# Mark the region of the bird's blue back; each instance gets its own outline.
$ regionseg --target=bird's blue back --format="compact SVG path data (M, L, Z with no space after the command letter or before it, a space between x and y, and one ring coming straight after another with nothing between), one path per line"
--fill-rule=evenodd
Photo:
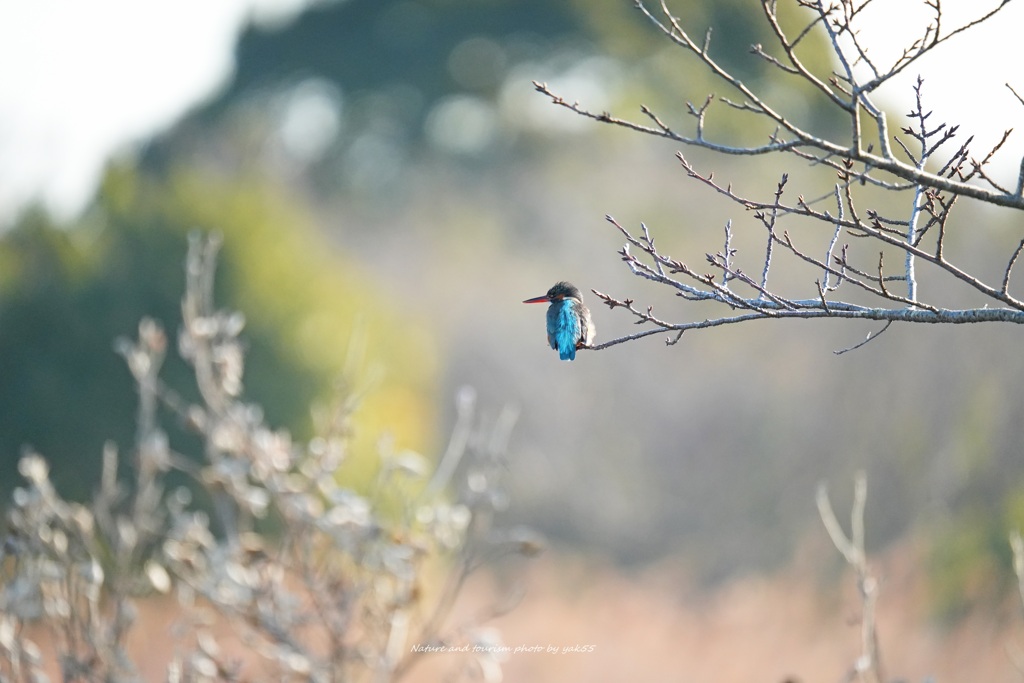
M577 342L580 340L582 330L579 313L576 308L576 302L571 299L563 299L551 303L547 311L547 333L550 347L559 351L560 360L575 360Z

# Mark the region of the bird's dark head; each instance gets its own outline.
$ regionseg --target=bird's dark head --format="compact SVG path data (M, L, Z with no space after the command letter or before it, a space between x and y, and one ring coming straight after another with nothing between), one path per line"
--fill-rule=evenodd
M576 299L582 302L582 296L578 288L566 281L560 281L551 287L545 295L525 300L523 303L535 303L556 302L568 298Z

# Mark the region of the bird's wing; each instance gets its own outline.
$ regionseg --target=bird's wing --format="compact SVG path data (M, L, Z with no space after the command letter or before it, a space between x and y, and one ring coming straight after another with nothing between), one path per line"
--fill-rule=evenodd
M585 347L593 344L595 337L595 328L589 312L585 305L580 304L580 318L582 322L579 337L578 347Z
M554 315L549 316L548 323L549 340L553 349L558 349L561 360L571 360L575 358L576 346L581 334L580 320L573 307L573 301L565 300L552 307Z

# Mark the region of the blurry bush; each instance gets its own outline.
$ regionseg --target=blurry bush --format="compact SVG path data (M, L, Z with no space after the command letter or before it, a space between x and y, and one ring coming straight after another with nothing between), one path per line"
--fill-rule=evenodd
M1004 481L997 486L992 484L993 477L985 473L970 482L980 489L979 480L990 479L987 493L976 489L965 495L954 516L940 517L929 538L927 564L932 609L936 617L945 622L954 622L981 606L994 611L1004 604L1005 596L1021 578L1015 574L1014 558L1006 541L1006 536L1024 527L1024 488L1016 477L1006 475L1008 468L1002 467Z
M240 399L245 362L242 313L215 307L213 270L220 242L195 236L190 242L179 354L191 372L196 401L187 400L163 379L161 370L173 344L157 321L144 317L135 339L122 338L117 344L138 389L138 414L130 467L123 467L113 443L104 448L102 481L90 505L68 502L54 489L44 457L30 452L18 464L26 485L15 490L0 551L0 680L38 680L59 667L62 680L139 681L127 644L141 597L174 592L181 606L173 659L167 665L167 681L239 680L391 681L430 653L449 652L455 677L465 673L475 680L500 680L501 646L494 632L474 622L449 626L445 621L470 572L500 557L535 554L540 545L528 532L496 532L491 521L506 499L499 482L511 419L506 415L484 430L474 417L472 394L463 392L451 445L435 467L413 451L381 451L375 481L364 493L350 487L349 403L310 441L294 441L288 432L269 427L260 406ZM172 446L159 416L161 406L177 416L200 441L199 456L190 460ZM169 485L168 472L184 471L214 502L212 516L197 508L190 490ZM239 660L217 641L218 624L245 643L247 655ZM273 517L277 534L256 535L255 524ZM46 636L38 644L29 634Z
M315 424L309 407L324 403L345 376L373 390L362 404L355 450L367 453L386 428L399 447L431 447L434 412L424 397L436 379L436 352L430 335L410 311L401 309L400 293L386 290L374 275L348 261L314 229L313 220L280 190L251 175L233 179L208 171L178 168L160 176L144 175L124 165L110 171L92 209L76 224L57 227L40 214L28 214L0 242L0 490L9 492L20 450L28 445L52 459L54 484L69 495L80 500L97 482L102 444L108 439L127 444L134 433L130 377L111 349L111 340L132 330L143 315L151 315L173 330L181 318L178 299L186 233L194 228L216 228L229 238L218 293L226 302L247 310L247 351L253 367L246 377L245 394L262 404L269 419L307 437ZM165 371L176 382L189 372L184 363L171 361ZM387 376L373 369L386 366Z

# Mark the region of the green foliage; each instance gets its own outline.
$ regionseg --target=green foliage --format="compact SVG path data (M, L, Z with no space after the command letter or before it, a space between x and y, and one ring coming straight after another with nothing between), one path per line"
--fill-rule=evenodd
M130 438L133 406L128 375L110 347L116 330L129 330L132 323L122 319L122 312L132 304L123 299L120 306L103 305L111 293L106 284L117 277L117 272L98 273L85 250L72 240L72 235L52 225L43 215L30 215L0 245L3 263L16 266L6 272L0 296L0 462L2 487L9 492L19 451L26 443L55 452L68 466L54 476L56 484L72 487L82 482L98 459L102 442L109 437L120 440ZM125 289L125 299L145 295L141 287Z
M972 605L976 607L979 602L991 604L1005 586L1008 573L1008 567L1001 571L996 559L999 553L999 543L1007 547L1007 536L998 534L989 516L981 511L960 515L934 543L929 556L928 565L930 580L931 603L937 616L944 620L954 620L964 615Z
M1018 486L1015 491L992 499L985 504L977 502L969 509L958 514L932 542L928 565L933 608L938 616L945 620L954 620L979 607L990 608L999 603L1012 589L1016 581L1009 538L1011 532L1024 529L1024 486Z
M265 104L270 94L284 92L300 80L314 78L330 84L341 97L342 140L331 154L343 156L345 146L364 135L384 137L401 154L421 148L428 119L437 104L454 95L470 95L494 103L506 87L529 86L529 78L544 79L593 57L615 62L629 76L620 83L591 83L623 101L615 102L617 112L635 113L641 101L666 113L677 127L685 115L685 101L699 105L711 91L742 99L737 93L724 93L705 67L661 35L631 0L352 0L313 7L288 24L250 27L240 37L236 51L237 68L231 84L193 117L200 127L210 127L256 100ZM710 51L731 72L755 88L768 83L807 105L807 117L825 124L837 113L825 110L804 81L787 75L750 51L754 44L771 44L773 35L759 3L750 0L692 1L668 3L687 27L712 31ZM806 63L823 69L826 80L831 67L823 37L814 33L802 40L799 52ZM791 35L797 35L811 16L793 3L783 3L780 12ZM457 66L470 54L471 79ZM720 116L730 121L742 118L722 106ZM662 20L658 0L646 4Z
M240 37L237 48L238 69L229 88L207 108L207 113L217 115L238 100L267 88L286 85L296 77L315 76L339 85L345 93L382 93L399 88L408 90L413 98L405 112L413 122L421 123L431 104L444 95L464 87L451 73L449 58L453 50L467 39L483 37L513 51L512 58L531 58L548 44L575 37L581 27L568 2L545 0L352 0L340 3L325 3L304 13L286 26L251 27ZM495 80L474 84L481 92L494 95L501 81Z
M309 405L323 404L341 388L360 391L375 383L372 394L361 405L354 449L356 453L371 451L386 428L401 447L423 448L431 444L432 411L424 399L436 372L435 348L427 331L365 272L324 241L307 215L280 190L256 177L229 178L207 171L179 168L161 177L144 176L125 166L110 171L93 208L78 224L57 227L38 214L27 215L0 243L0 263L5 267L0 289L0 480L9 486L20 450L28 444L52 460L55 483L73 497L85 497L95 484L103 442L131 443L135 410L130 377L112 348L114 338L132 333L141 317L149 314L173 331L181 321L179 299L187 233L197 228L220 231L229 239L217 294L231 306L247 310L248 361L254 366L246 376L246 395L263 406L268 420L302 437L313 432ZM169 360L165 375L170 387L178 387L188 368ZM179 435L178 447L188 453L189 438ZM373 370L378 363L388 369L387 377ZM355 383L353 387L338 387L342 380Z

